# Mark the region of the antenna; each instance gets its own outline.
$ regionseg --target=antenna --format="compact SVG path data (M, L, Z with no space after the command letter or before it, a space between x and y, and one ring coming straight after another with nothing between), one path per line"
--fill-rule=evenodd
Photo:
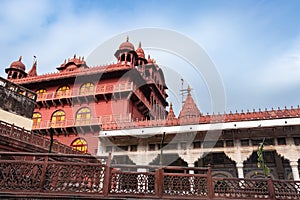
M182 100L182 107L184 103L186 98L185 98L188 93L188 89L184 89L184 79L181 78L181 88L180 93Z

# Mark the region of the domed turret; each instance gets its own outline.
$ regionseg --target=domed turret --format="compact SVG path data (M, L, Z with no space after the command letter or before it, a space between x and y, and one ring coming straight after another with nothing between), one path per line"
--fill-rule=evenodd
M11 63L10 67L5 69L5 72L8 74L7 79L18 79L23 78L27 76L27 73L25 71L26 67L25 66L22 62L22 56L20 56L18 61L15 61Z
M130 41L129 43L129 38L127 35L126 42L121 43L120 47L119 45L119 50L125 50L126 49L127 50L134 51L134 46Z
M25 66L22 62L21 59L22 61L22 56L20 56L18 61L15 61L11 63L10 68L13 68L18 69L22 71L25 71L26 67Z
M126 42L121 43L118 50L115 52L115 56L118 60L118 63L121 65L128 65L133 67L137 58L138 57L136 52L134 50L134 46L133 44L129 42L129 38L127 35Z

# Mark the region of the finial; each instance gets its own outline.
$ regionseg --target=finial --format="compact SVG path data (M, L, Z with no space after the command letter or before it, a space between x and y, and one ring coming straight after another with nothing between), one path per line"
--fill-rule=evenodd
M22 60L22 56L20 56L19 59L20 62Z
M150 59L150 54L148 54L148 59Z
M172 102L170 102L170 110L172 107Z
M76 52L74 55L74 58L76 58Z
M66 63L66 59L65 58L64 63Z
M84 61L84 56L82 56L82 61Z
M140 40L138 47L139 48L141 48L141 42Z
M189 84L187 89L188 95L190 95L190 91L191 91L190 85Z
M129 42L129 36L127 34L126 41L127 42Z

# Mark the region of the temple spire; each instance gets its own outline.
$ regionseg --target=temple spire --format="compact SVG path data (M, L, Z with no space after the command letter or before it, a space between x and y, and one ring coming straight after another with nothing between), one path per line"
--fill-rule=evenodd
M199 117L201 114L199 110L190 93L191 89L189 85L187 89L188 94L185 101L183 106L181 110L178 118L184 118L195 117Z
M35 60L31 69L29 70L28 75L30 77L37 76L37 60Z
M176 118L176 117L173 110L172 103L171 101L170 104L170 108L167 116L167 120L171 120L175 118Z

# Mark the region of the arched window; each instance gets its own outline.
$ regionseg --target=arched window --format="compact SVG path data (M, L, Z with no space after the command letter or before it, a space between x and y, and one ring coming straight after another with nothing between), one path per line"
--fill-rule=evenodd
M88 152L88 148L86 140L82 138L78 138L74 140L71 144L72 149L86 153Z
M65 95L69 94L70 88L68 85L66 85L59 87L57 90L56 95L57 97L61 96L65 96Z
M79 109L76 115L76 125L80 125L89 124L90 122L91 116L91 112L89 108L83 108Z
M39 113L33 113L33 118L32 116L33 124L33 128L39 127L42 117L43 116Z
M94 91L95 87L93 83L89 82L86 82L88 83L83 83L85 84L81 85L80 90L80 94L92 94Z
M54 112L51 119L52 125L53 126L62 126L64 124L65 118L65 112L61 110L57 110L59 111Z
M42 88L43 89L39 89L35 92L38 94L45 93L48 91L46 89Z

